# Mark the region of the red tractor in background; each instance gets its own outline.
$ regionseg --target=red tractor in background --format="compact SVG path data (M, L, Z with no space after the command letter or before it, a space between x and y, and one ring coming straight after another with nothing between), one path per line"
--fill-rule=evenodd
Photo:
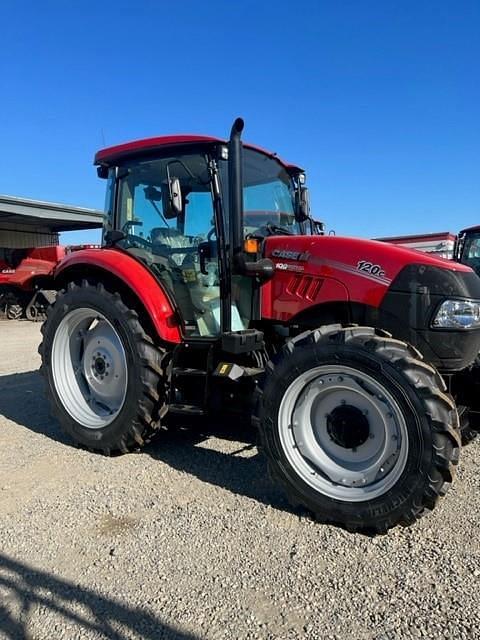
M458 235L447 232L441 232L417 235L412 235L383 238L379 238L379 240L431 253L440 254L444 257L469 266L480 276L480 227L478 225L461 230ZM452 378L450 388L456 399L459 411L463 444L467 444L478 436L480 429L480 357L477 356L470 366ZM458 301L456 306L461 306L462 302Z
M65 247L56 245L56 246L35 247L23 249L19 248L15 249L0 248L0 315L12 320L24 317L32 321L44 320L47 307L54 302L57 293L53 278L54 269L61 260L70 252L86 248L84 245Z
M235 411L253 417L271 473L294 503L307 508L321 521L341 524L350 530L383 531L398 524L411 524L436 502L452 481L460 450L457 410L446 385L476 357L480 346L480 279L467 267L378 242L317 234L318 226L310 218L304 171L255 146L241 143L242 120L236 120L229 141L205 136L167 136L137 141L101 150L95 158L99 176L107 180L107 208L103 248L79 251L66 256L54 270L58 297L48 310L40 350L52 408L64 430L80 445L105 453L126 452L143 445L164 425L168 413L192 416Z
M462 409L462 436L463 444L466 444L477 437L480 431L480 357L478 353L474 362L454 379L454 386L453 390L458 399L458 403L469 409ZM480 226L476 225L462 230L458 233L453 252L454 260L471 268L480 276Z
M0 312L9 319L18 319L24 316L31 320L36 320L44 316L46 308L54 301L56 293L53 283L53 271L57 264L65 255L65 247L57 246L49 246L24 249L0 249Z

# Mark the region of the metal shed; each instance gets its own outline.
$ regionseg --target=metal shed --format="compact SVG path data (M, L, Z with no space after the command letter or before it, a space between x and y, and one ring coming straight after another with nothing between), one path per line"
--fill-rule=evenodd
M58 234L63 231L68 231L101 228L103 220L103 212L93 209L4 195L0 195L0 248L26 248L44 246L50 246L58 244Z

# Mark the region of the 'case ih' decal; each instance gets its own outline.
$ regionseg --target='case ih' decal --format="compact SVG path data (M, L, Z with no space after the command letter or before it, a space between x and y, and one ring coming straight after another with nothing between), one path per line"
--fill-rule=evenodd
M311 254L307 251L304 252L292 251L281 249L273 249L271 256L275 258L279 258L300 261L307 261Z

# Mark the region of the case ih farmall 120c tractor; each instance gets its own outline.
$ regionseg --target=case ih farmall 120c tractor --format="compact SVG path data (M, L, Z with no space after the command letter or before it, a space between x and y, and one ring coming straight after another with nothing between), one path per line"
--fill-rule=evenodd
M40 351L53 409L62 426L78 444L106 453L125 452L143 445L164 422L167 413L192 416L236 409L253 416L272 474L295 504L308 508L320 521L338 523L352 530L383 531L397 524L410 524L433 506L452 480L460 449L457 411L439 372L448 377L468 366L480 349L480 279L467 267L378 242L313 234L302 170L257 147L241 144L242 120L235 121L229 141L201 136L159 137L116 146L96 153L99 177L107 179L107 218L102 249L78 251L66 257L55 270L60 293L47 314Z

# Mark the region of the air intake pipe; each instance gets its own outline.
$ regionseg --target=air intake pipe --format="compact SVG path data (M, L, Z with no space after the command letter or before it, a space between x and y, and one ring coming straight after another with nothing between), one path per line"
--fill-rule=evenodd
M241 135L244 128L244 122L242 118L237 118L233 124L230 135L229 144L229 231L230 256L232 272L237 273L242 270L243 262L243 149L241 139Z
M243 210L243 146L240 138L244 128L244 122L242 118L237 118L234 122L231 130L229 142L229 254L232 274L241 274L258 278L263 281L273 277L275 268L272 261L264 258L254 262L246 262L244 253Z

